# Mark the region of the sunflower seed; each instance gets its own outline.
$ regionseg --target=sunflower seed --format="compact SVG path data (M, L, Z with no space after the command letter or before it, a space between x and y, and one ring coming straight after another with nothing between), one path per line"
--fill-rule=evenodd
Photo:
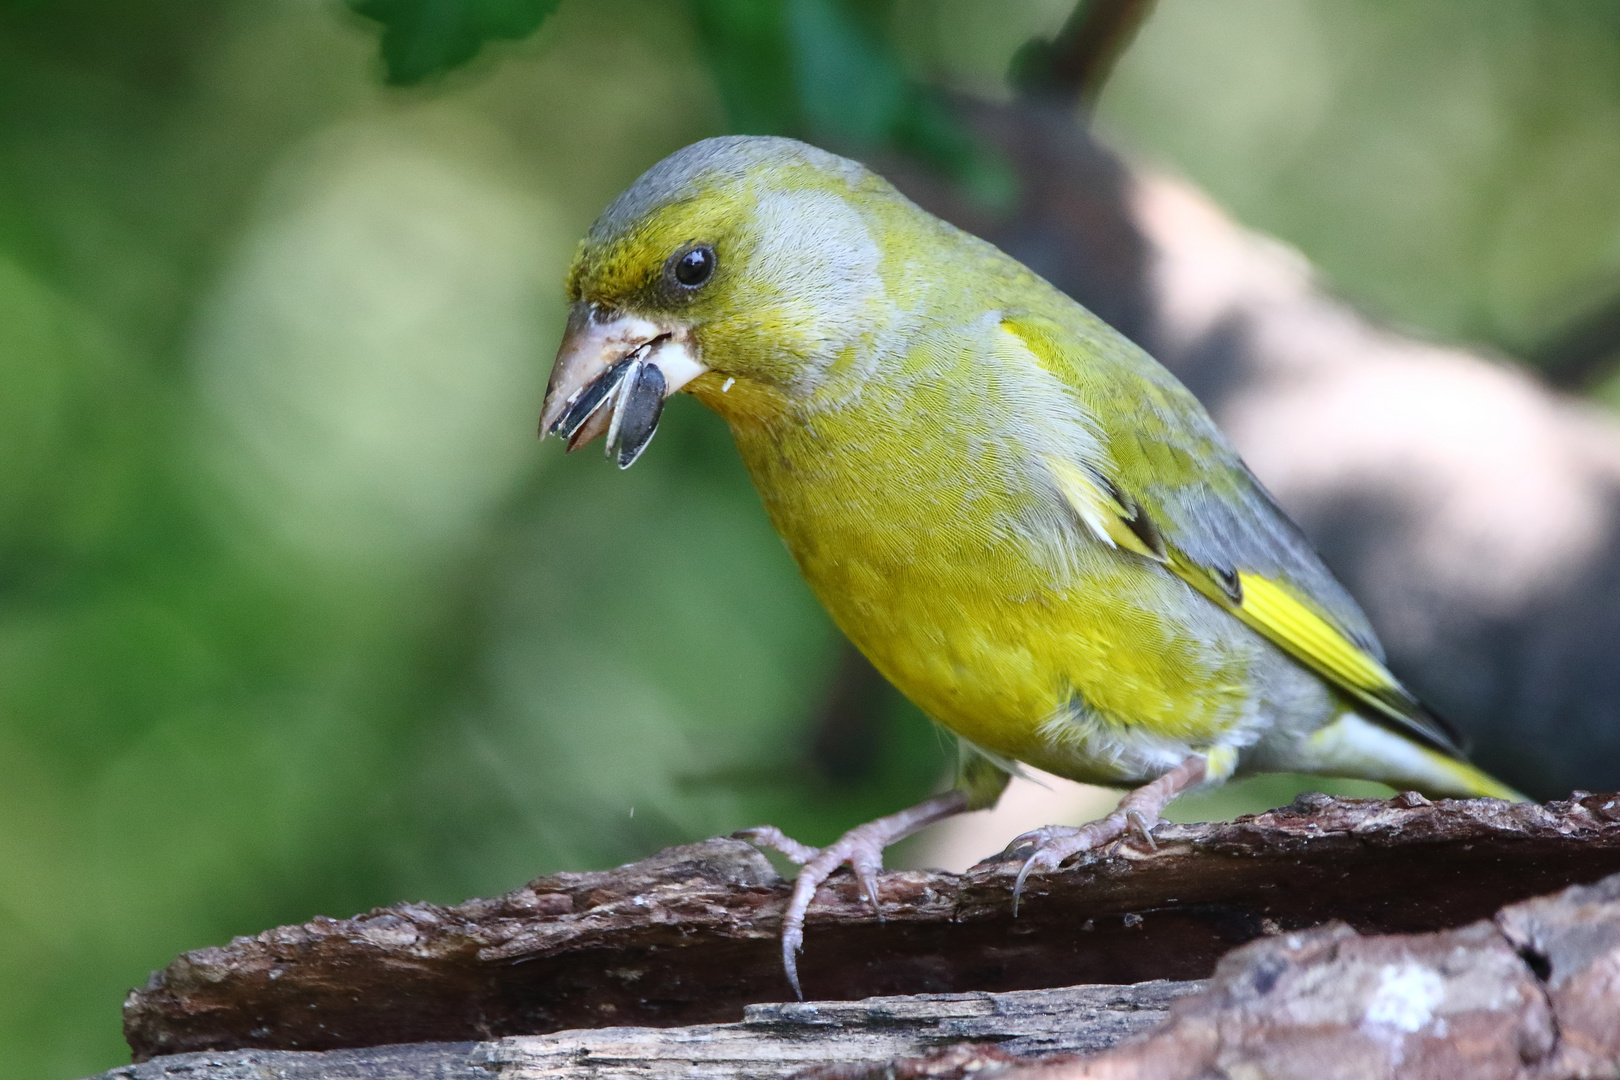
M608 449L609 456L616 456L619 469L626 469L637 460L654 435L665 402L666 379L660 368L650 361L641 364L636 372L627 380L616 407L614 430L610 431Z
M633 357L626 357L610 367L598 378L586 386L552 426L549 434L559 434L566 440L571 440L575 433L611 398L628 371L635 362Z

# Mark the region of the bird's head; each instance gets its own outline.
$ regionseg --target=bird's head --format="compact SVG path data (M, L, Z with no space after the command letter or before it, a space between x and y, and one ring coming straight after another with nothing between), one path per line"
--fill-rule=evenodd
M572 449L607 434L609 455L628 468L653 435L665 398L687 389L730 420L769 416L809 396L881 326L894 259L882 237L910 205L880 178L856 163L787 138L725 137L692 144L653 166L607 208L581 243L568 277L569 321L550 379L541 419L541 434L559 434Z

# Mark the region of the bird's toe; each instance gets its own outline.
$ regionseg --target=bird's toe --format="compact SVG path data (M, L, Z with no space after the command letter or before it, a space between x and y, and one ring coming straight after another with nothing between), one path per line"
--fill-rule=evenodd
M803 866L817 857L822 849L807 845L788 836L777 827L767 825L738 830L731 834L732 838L746 841L760 847L769 848L778 852L796 864Z

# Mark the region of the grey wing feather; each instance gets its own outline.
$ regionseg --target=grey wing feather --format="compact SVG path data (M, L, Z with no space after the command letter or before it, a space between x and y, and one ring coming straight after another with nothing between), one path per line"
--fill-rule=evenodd
M1213 496L1207 487L1157 487L1152 493L1166 519L1165 532L1179 548L1201 564L1233 570L1249 570L1266 577L1285 580L1311 599L1356 644L1383 662L1384 652L1368 619L1346 589L1329 572L1305 536L1234 453L1228 463L1241 477L1237 498Z

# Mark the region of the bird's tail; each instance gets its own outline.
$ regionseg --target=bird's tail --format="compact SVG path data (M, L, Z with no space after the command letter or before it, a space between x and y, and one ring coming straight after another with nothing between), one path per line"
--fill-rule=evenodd
M1514 802L1533 801L1465 760L1418 743L1351 712L1311 736L1312 771L1327 775L1340 775L1376 780L1402 790L1412 789L1434 797L1488 797Z
M1433 793L1463 797L1489 797L1511 802L1529 802L1533 800L1468 762L1425 750L1435 757L1436 770L1447 780L1449 790L1436 789Z

